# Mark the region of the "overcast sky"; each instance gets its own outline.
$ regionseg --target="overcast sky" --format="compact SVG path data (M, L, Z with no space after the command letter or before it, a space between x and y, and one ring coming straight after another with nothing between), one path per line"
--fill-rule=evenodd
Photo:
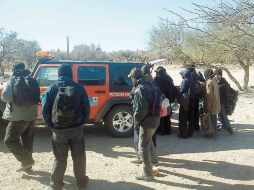
M159 18L171 17L163 8L170 9L181 13L180 7L189 9L192 7L191 2L206 4L213 0L162 0L45 0L41 1L35 0L0 0L0 28L4 28L8 31L17 31L20 37L29 40L37 40L43 50L59 49L66 50L66 36L70 37L70 47L83 43L88 45L92 43L100 45L103 50L108 51L127 50L125 49L136 50L143 50L147 49L148 33L151 29L153 25L155 25L159 22Z

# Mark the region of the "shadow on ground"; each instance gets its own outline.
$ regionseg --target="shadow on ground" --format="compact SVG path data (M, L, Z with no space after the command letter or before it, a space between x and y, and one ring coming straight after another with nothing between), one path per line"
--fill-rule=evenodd
M173 127L171 135L161 136L157 134L157 149L158 155L178 154L187 153L197 153L212 152L232 150L250 149L254 149L254 144L253 140L254 132L254 125L238 124L231 124L234 128L235 133L233 136L229 135L226 131L219 131L218 136L216 140L204 138L199 131L194 133L193 137L188 139L180 139L176 137L177 131L177 127ZM114 148L128 147L133 148L133 137L125 138L115 138L108 135L103 127L93 126L84 127L86 136L85 138L86 146L86 150L96 152L102 154L107 157L116 158L120 156L125 157L135 157L134 151L128 152L114 151ZM52 151L51 142L51 132L48 128L42 127L36 127L35 132L34 152L48 152ZM0 139L0 152L8 152L5 146L3 143L3 139Z
M205 171L210 173L210 175L211 175L225 179L238 180L247 181L254 180L254 167L247 166L243 165L240 165L223 161L203 160L202 162L189 160L177 159L164 158L160 158L160 166L164 167L173 168L182 168L195 171Z
M254 189L254 185L235 184L225 183L213 180L197 178L192 176L166 170L160 170L162 174L170 175L172 176L176 176L183 179L186 179L197 182L199 183L196 185L188 184L176 183L172 181L168 181L160 180L160 178L156 178L154 181L157 183L159 183L167 185L172 187L168 189L174 189L173 187L178 187L190 189L205 190L203 189L210 190L252 190Z
M88 185L88 189L91 190L103 190L101 189L108 190L156 190L153 188L130 182L123 181L111 182L105 180L95 179L90 179ZM42 184L45 187L49 186L50 174L49 172L41 171L32 171L32 173L30 174L24 174L21 179L28 180L35 180ZM64 178L64 189L71 190L75 190L77 189L76 182L75 178L73 176L65 175Z

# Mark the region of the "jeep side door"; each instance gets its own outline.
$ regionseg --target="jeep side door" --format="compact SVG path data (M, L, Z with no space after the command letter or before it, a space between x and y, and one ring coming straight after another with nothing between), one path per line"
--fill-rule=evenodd
M74 81L78 82L78 83L83 85L86 90L88 94L91 111L90 115L90 119L94 119L99 110L100 110L105 103L109 97L109 82L108 65L106 64L100 64L86 63L82 64L78 63L80 64L74 64L73 66L73 70L75 74L74 77Z
M49 86L55 82L57 81L58 75L58 68L59 64L53 64L49 65L47 64L43 64L39 66L35 72L34 76L33 76L37 81L39 84L40 88L41 100L44 96L46 91L48 86ZM39 103L38 110L38 119L42 119L41 111L42 111L41 103Z

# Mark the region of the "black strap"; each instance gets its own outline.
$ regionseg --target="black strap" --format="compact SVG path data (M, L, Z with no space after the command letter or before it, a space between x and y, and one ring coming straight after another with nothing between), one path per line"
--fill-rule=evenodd
M13 112L13 104L14 103L10 102L10 112Z

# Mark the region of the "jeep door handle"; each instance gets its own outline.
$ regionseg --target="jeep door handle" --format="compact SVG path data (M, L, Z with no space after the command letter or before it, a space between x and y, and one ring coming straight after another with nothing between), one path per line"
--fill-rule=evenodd
M96 90L95 93L105 94L105 90Z

